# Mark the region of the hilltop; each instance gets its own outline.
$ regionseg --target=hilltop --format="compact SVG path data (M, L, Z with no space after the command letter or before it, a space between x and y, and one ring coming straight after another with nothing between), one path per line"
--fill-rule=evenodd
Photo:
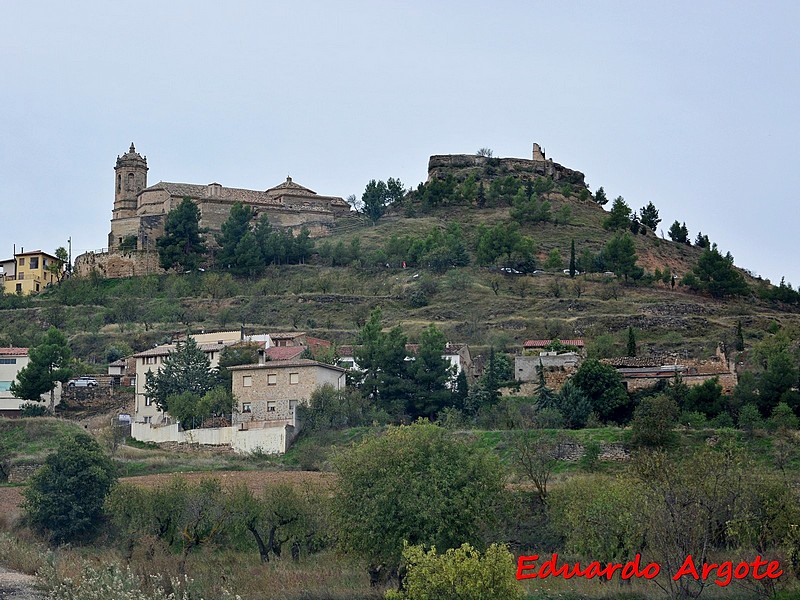
M767 285L738 270L751 289L747 294L717 299L679 284L708 249L664 238L663 229L637 224L637 233L603 227L609 216L585 184L583 174L548 160L536 144L532 159L500 159L489 156L431 156L427 181L386 207L374 223L354 215L338 220L328 237L316 239L315 251L306 264L269 266L256 276L237 277L210 264L205 272L108 279L96 275L73 278L34 298L3 297L4 324L0 344L32 345L43 328L52 324L66 331L77 355L88 363L103 364L110 353L137 351L168 339L174 332L239 327L257 330L302 330L341 343L351 343L373 306L382 306L386 325L402 325L412 341L424 326L435 322L451 341L511 350L525 339L585 337L590 344L600 337L611 352L623 353L625 329L635 327L643 354L710 356L719 342L731 342L739 320L751 342L760 339L771 323L790 324L797 320L795 306L758 298ZM631 238L643 277L633 279L603 272L566 276L573 241L579 271L598 259L611 239L624 233ZM524 248L488 261L481 254L481 235L496 227L509 227L526 241ZM457 260L439 251L450 242L462 253Z

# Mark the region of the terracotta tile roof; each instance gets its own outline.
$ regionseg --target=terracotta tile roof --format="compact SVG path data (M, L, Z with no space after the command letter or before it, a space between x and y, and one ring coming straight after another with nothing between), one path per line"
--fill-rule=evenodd
M28 348L16 347L0 347L0 355L11 356L27 356L28 352Z
M337 349L338 353L340 357L344 357L353 356L354 346L350 345L340 345Z
M266 356L268 356L271 361L277 361L290 360L296 358L304 352L306 348L305 346L286 346L284 347L274 347L268 348L265 352Z
M539 348L546 347L552 344L554 340L528 340L523 343L523 348ZM566 339L558 341L563 345L578 347L584 347L584 341L581 339Z
M349 345L341 345L337 347L337 351L340 357L353 356L353 353L357 346ZM461 349L467 345L465 344L456 344L450 343L445 348L443 355L457 355ZM419 344L406 344L405 348L408 354L416 354L419 348Z
M318 366L346 373L346 369L308 359L294 359L292 360L275 360L267 361L265 364L233 366L228 368L229 371L248 370L269 369L295 367Z
M272 339L294 339L306 335L305 332L280 332L278 333L271 333L269 334Z

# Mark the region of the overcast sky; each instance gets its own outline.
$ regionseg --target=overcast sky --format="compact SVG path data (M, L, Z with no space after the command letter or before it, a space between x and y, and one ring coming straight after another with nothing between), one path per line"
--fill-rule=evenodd
M148 184L164 180L266 190L291 175L295 181L325 195L360 195L368 179L396 177L413 186L425 179L430 154L473 153L480 147L492 148L495 156L529 157L534 140L558 163L584 172L592 191L603 185L610 199L621 194L634 210L652 201L660 211L664 232L675 219L686 222L693 240L700 229L742 266L773 280L800 284L800 267L796 254L800 168L798 2L506 2L502 1L242 2L116 2L4 0L0 28L0 195L0 258L11 257L13 246L52 251L72 237L74 254L106 246L113 201L115 160L133 141L149 162Z

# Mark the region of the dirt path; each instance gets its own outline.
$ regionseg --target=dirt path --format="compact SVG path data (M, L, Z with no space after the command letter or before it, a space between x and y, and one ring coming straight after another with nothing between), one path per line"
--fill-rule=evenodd
M19 573L5 569L0 566L0 599L5 600L38 600L42 597L34 588L36 578L32 576Z

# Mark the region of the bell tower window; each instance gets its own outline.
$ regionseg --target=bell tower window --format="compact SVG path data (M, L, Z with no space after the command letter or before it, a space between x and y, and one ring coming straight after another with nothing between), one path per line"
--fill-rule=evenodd
M117 177L117 192L118 194L121 190L121 175L118 174Z
M128 173L127 178L126 190L131 191L134 189L134 174L132 173Z

